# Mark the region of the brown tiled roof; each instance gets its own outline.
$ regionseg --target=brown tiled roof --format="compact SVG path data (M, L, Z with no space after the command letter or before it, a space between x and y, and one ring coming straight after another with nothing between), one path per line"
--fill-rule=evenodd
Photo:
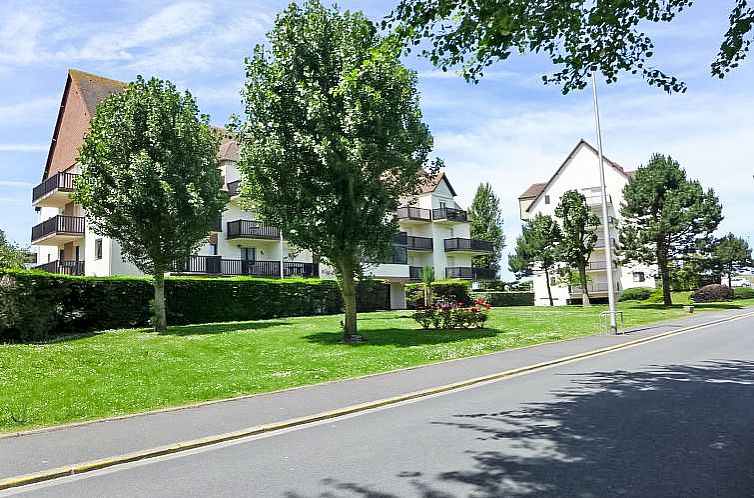
M542 183L537 183L533 184L522 193L519 197L519 199L525 199L534 198L538 197L547 184L546 182Z
M453 196L457 195L454 189L446 177L444 172L440 172L432 177L428 177L427 175L424 175L424 179L420 185L421 194L434 192L439 184L444 180L446 183Z
M69 69L69 75L74 85L78 88L86 107L90 118L94 116L97 105L103 102L106 97L114 93L120 92L126 85L126 83L119 81L95 75L74 69Z
M625 171L626 176L630 179L634 179L636 176L637 171L635 170L631 170L633 171Z
M221 142L219 150L219 155L221 160L235 161L237 162L239 158L238 149L238 145L236 141L228 138L224 138Z

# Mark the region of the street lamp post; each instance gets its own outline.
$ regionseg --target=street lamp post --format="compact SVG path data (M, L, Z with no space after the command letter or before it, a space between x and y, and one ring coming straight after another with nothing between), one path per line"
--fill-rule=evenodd
M610 329L613 334L617 333L617 316L614 291L614 285L612 257L612 244L610 234L609 220L603 154L601 131L597 93L595 72L591 72L595 122L598 145L598 153L600 180L602 208L602 217L603 233L605 241L605 254L607 274L608 294L610 325Z

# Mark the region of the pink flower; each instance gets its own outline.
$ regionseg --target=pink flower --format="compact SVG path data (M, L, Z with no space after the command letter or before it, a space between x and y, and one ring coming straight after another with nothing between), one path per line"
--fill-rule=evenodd
M485 304L483 298L479 298L476 300L476 304L478 305L482 305Z
M464 307L465 305L464 303L460 302L458 304L459 307Z
M491 304L487 303L486 306L487 309L490 309L492 307Z
M446 305L443 305L441 309L444 311L446 311L450 309L450 307Z
M471 310L471 312L475 313L479 311L479 308L475 307L472 307Z

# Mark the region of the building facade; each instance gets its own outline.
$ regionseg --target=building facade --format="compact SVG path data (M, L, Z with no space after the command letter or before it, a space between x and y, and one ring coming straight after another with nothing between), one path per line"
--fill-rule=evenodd
M31 242L37 249L38 268L55 273L96 276L141 275L140 270L123 258L117 241L93 233L86 222L83 208L70 199L76 177L81 171L76 159L96 107L107 96L122 89L125 83L70 69L52 141L41 183L32 190L32 202L38 214L38 224L32 228ZM472 267L471 260L475 255L489 254L493 250L490 242L471 239L467 213L455 201L456 193L445 175L441 174L423 183L419 196L404 199L396 214L400 228L393 255L389 260L365 264L365 274L390 281L391 287L391 307L405 308L404 283L419 280L422 266L434 267L436 278L487 280L496 278L489 269ZM221 170L230 200L216 225L208 228L208 240L190 260L175 268L175 274L218 276L252 276L270 278L305 277L334 278L334 270L316 263L315 255L289 244L279 229L259 222L251 211L240 205L240 175L237 168L238 144L227 138L220 145Z
M525 222L539 213L555 217L555 210L565 191L576 190L584 195L588 204L602 220L601 197L598 151L582 138L548 181L531 185L519 198L520 217ZM639 286L655 287L656 268L640 265L618 265L614 260L609 270L606 261L604 231L601 224L597 231L598 239L587 266L588 284L587 290L590 298L602 299L608 297L609 288L607 282L608 271L613 271L614 291L616 296L622 289ZM610 238L614 248L618 239L618 227L621 219L620 206L623 201L623 189L636 172L625 170L618 164L604 156ZM551 288L555 306L580 302L582 291L581 287L558 283L557 277L551 276ZM543 272L535 272L533 280L536 305L549 305L545 276Z

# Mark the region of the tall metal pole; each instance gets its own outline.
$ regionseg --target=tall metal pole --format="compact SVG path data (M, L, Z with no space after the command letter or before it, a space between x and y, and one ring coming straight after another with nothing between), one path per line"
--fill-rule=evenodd
M603 233L605 241L605 257L606 261L610 323L611 333L617 333L617 319L614 289L612 246L610 232L607 197L601 131L597 93L595 72L591 74L592 82L595 123L597 136L602 208L602 217Z
M283 234L282 230L279 231L280 253L280 278L283 279L284 277L284 243Z

